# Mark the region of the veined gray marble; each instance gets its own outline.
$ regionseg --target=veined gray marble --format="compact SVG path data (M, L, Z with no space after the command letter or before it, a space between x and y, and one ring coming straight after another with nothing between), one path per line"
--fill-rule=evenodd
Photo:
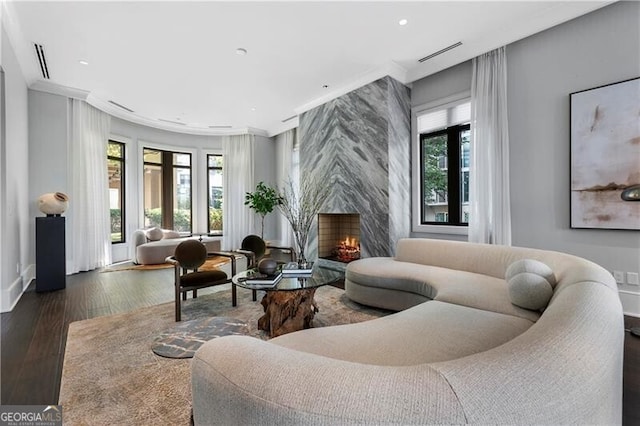
M300 163L302 176L310 175L319 182L329 182L334 186L321 213L359 213L361 217L361 248L363 257L391 255L397 239L409 235L410 223L410 89L390 77L385 77L302 114L299 119ZM307 250L307 257L314 260L317 256L317 224L313 225L309 236Z

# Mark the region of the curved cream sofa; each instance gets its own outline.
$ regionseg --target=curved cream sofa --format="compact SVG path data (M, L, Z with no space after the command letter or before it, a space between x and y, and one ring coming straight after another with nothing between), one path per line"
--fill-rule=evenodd
M615 283L608 272L592 262L566 254L532 249L421 239L399 240L396 258L361 259L348 265L345 283L347 295L359 302L403 311L364 323L304 330L266 341L244 336L229 336L208 341L196 354L192 364L193 413L196 424L470 424L621 424L622 402L623 315ZM550 266L557 280L552 297L543 313L519 308L510 303L504 273L512 262L525 258L538 260Z
M161 264L166 262L166 258L174 255L175 249L180 243L189 239L199 239L206 247L208 252L213 252L220 251L221 244L220 237L212 237L204 236L176 237L177 233L172 231L162 231L170 237L164 237L158 240L152 241L147 238L146 230L137 230L132 234L131 253L131 261L136 264L146 265Z

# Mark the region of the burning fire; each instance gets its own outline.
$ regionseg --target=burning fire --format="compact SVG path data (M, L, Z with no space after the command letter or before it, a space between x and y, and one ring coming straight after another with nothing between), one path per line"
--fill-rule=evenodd
M349 262L360 258L360 245L356 238L347 236L345 240L341 241L334 251L336 256L340 262Z

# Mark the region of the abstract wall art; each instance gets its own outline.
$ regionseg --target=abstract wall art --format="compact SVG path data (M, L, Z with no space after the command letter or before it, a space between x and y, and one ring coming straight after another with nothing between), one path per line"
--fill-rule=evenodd
M622 192L631 187L640 184L640 77L570 94L571 128L571 228L589 228L635 230L640 230L640 202L626 201L621 197Z

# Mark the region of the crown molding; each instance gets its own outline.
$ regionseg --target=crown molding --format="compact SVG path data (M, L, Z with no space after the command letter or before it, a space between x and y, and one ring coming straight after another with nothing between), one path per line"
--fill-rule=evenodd
M393 61L391 61L386 64L364 73L354 79L349 83L335 89L326 94L300 106L294 110L298 115L317 107L337 98L386 76L389 76L406 85L408 84L407 76L408 70Z
M75 99L83 100L87 100L90 92L80 89L70 87L44 80L37 80L29 86L29 89L48 93L58 95L64 96Z

